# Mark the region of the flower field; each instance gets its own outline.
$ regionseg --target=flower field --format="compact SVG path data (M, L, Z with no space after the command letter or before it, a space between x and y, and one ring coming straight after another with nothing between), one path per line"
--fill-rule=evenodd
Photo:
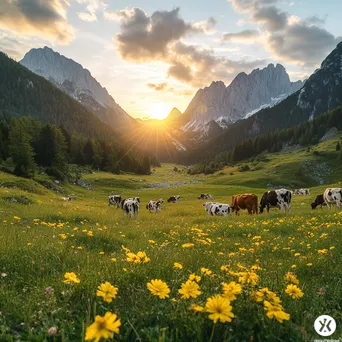
M294 197L291 215L285 216L277 211L252 217L242 212L240 216L224 217L209 217L196 197L203 192L212 193L218 201L229 203L234 193L253 192L260 196L265 189L216 184L203 176L197 184L191 184L178 188L140 188L126 176L117 176L101 173L84 177L92 186L92 191L65 184L65 191L75 194L77 200L63 201L61 195L25 179L16 189L8 186L0 188L0 341L98 341L107 339L117 341L310 341L321 338L314 330L314 320L324 313L336 319L337 329L332 338L342 338L341 322L342 274L341 270L342 212L325 208L312 211L309 204L324 187L311 189L312 197ZM108 206L107 197L110 191L124 193L124 197L139 196L142 201L138 218L129 220L121 210ZM148 200L168 197L178 193L183 197L180 203L164 203L160 213L153 214L144 209ZM171 173L171 168L161 168L148 180L159 182ZM13 203L3 199L13 196L29 196L30 204ZM2 184L7 176L0 174ZM175 176L184 179L193 179L188 176Z

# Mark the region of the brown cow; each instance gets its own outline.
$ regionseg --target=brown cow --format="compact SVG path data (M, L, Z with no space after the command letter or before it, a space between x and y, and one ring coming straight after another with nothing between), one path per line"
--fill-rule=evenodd
M246 209L248 210L248 214L252 215L253 214L258 214L258 197L254 194L246 193L248 194L233 195L232 198L232 203L233 211L235 211L237 216L239 214L239 210L242 209Z

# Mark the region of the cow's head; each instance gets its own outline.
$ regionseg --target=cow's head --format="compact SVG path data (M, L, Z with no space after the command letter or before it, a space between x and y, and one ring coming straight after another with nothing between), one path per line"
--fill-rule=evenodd
M317 205L314 201L312 204L311 202L311 205L312 209L316 209Z
M265 206L266 205L260 205L259 208L260 211L259 211L261 215L263 213Z

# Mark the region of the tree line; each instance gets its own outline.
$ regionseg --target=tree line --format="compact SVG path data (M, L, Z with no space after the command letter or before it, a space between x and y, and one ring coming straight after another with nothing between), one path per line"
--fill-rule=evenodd
M247 139L238 144L233 148L217 154L214 158L189 168L188 171L190 174L203 173L209 174L221 169L227 165L245 160L259 155L265 152L271 153L280 152L285 145L296 145L307 146L317 144L327 131L334 127L342 131L342 105L324 114L318 116L313 120L304 122L294 127L285 129L278 130L257 136L253 139ZM342 153L340 147L340 143L337 143L336 150L341 152L339 157L342 161Z
M38 168L43 168L46 173L60 180L66 179L68 175L69 164L85 165L89 165L97 169L114 173L120 173L121 171L138 173L139 174L149 174L151 165L158 167L159 163L155 158L139 152L118 146L115 138L108 137L102 138L88 138L74 133L70 134L63 126L59 126L43 123L30 117L15 118L0 120L0 162L3 165L2 170L12 172L18 176L29 177L33 177Z

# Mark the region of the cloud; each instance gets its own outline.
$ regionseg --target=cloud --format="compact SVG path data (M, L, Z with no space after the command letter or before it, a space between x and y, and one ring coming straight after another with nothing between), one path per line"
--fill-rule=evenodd
M224 57L219 57L215 55L215 51L194 45L187 44L182 40L190 35L211 34L216 22L212 17L205 21L197 22L186 22L180 17L179 8L176 8L170 11L156 11L149 17L143 9L136 8L119 11L110 14L111 19L119 20L121 30L115 37L118 52L123 59L136 63L141 63L153 61L160 61L168 65L167 77L174 78L181 82L189 84L194 87L200 87L214 80L221 79L225 81L229 81L240 71L253 67L262 65L265 61L232 61Z
M35 0L0 0L0 28L21 34L38 36L42 38L56 40L61 43L68 43L74 38L74 31L72 26L68 24L66 17L66 12L70 4L65 0L51 0L47 1Z
M80 19L84 21L90 22L97 21L97 15L96 17L95 13L78 12L79 13L77 13Z
M104 11L106 10L107 6L103 0L75 0L80 4L85 4L87 12L79 12L77 13L80 19L84 21L90 22L97 21L97 16L96 14L99 10Z
M16 60L20 60L28 50L29 50L34 46L30 42L22 38L12 35L5 33L1 33L0 31L0 41L1 51L7 54L12 58Z
M322 27L324 20L316 16L310 17L305 20L282 11L276 5L278 0L228 0L233 6L236 11L249 15L249 23L260 25L261 33L266 38L263 40L265 48L271 52L280 60L288 63L302 65L312 68L318 65L324 58L336 45L339 41L339 39Z
M306 23L310 24L319 25L324 25L326 22L326 16L324 17L320 17L316 15L314 15L309 17L305 19Z
M325 29L312 25L308 25L303 22L302 22L286 27L286 34L274 34L270 36L267 42L268 48L279 58L291 63L303 64L313 66L321 62L326 56L327 52L334 48L338 41L334 36Z
M172 77L180 81L188 83L193 79L193 74L192 76L191 68L180 62L176 62L168 68L168 77Z
M267 7L256 7L253 12L252 17L252 19L254 22L263 24L268 31L277 31L281 30L285 28L287 24L288 14L279 10L279 9L274 6L271 6Z
M212 17L206 22L193 23L185 22L179 15L179 7L169 11L156 11L149 17L142 9L136 8L132 8L134 9L118 11L115 16L121 21L121 32L116 35L116 41L118 45L118 50L120 54L124 59L134 61L147 61L162 57L167 53L169 45L178 40L191 34L205 33L212 29L216 22ZM113 13L109 16L113 17Z
M184 89L175 89L174 87L170 87L168 83L167 82L163 82L163 83L156 84L152 83L148 83L147 86L152 89L156 91L171 93L178 96L192 96L194 92L194 90Z
M240 32L234 33L223 33L222 36L221 40L225 42L231 42L248 43L253 42L257 39L258 39L260 34L259 31L255 30L245 30Z
M148 83L147 85L148 87L153 89L157 91L162 91L166 89L168 85L167 82L165 82L158 84Z

